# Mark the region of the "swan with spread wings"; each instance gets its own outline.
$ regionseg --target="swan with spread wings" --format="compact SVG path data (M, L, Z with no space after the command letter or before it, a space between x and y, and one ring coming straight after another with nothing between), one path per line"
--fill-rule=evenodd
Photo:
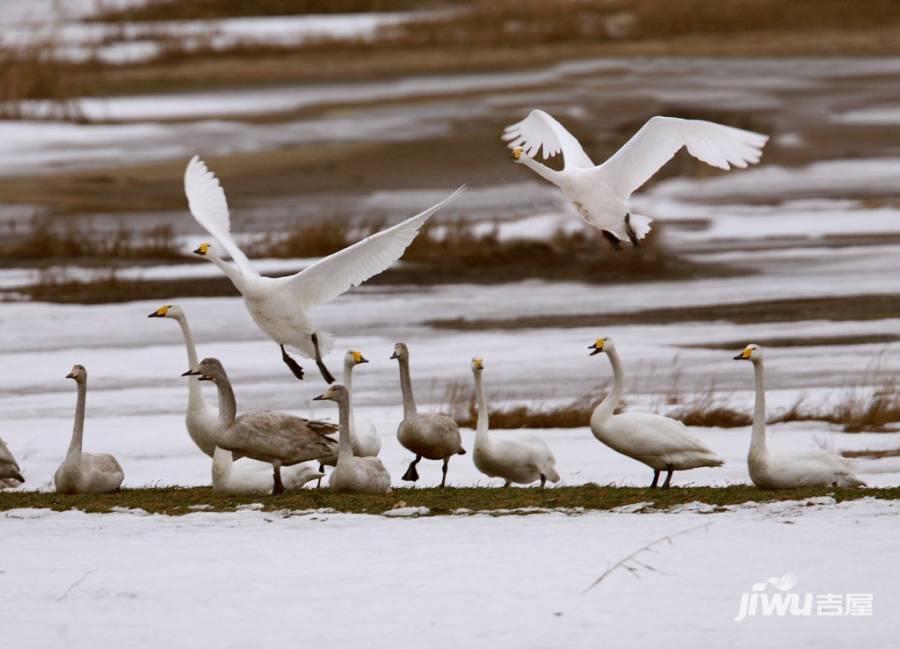
M413 217L368 237L323 259L291 276L273 278L260 276L231 236L229 212L225 194L218 179L198 157L194 156L187 166L184 181L190 211L197 222L206 229L231 258L232 263L225 261L209 243L203 243L194 252L215 264L232 282L241 294L248 310L258 327L280 345L283 360L299 380L303 378L303 368L284 350L287 345L309 358L314 358L323 377L329 384L335 380L321 358L333 348L333 336L314 327L308 315L309 308L328 302L386 269L403 254L430 216L457 197L466 187L462 187L447 198Z
M577 139L549 114L541 110L532 110L525 119L506 128L502 137L512 150L513 159L559 187L587 223L600 230L613 248L619 251L622 241L630 241L635 248L651 229L651 218L632 212L628 205L628 198L647 181L684 146L692 156L710 165L726 170L735 167L742 168L758 162L768 136L707 121L654 116L617 152L602 165L595 165L585 152ZM559 172L533 159L542 151L545 160L563 153L564 168Z

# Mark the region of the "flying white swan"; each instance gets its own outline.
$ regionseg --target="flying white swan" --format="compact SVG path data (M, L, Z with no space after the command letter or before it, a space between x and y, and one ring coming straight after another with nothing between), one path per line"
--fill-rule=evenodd
M422 458L443 461L441 487L445 486L449 460L454 455L466 453L462 447L458 424L452 418L442 414L418 414L414 398L409 369L409 349L403 342L397 342L391 358L399 361L400 378L403 402L404 417L398 428L397 437L401 444L416 455L401 479L407 481L417 481L419 477L416 466Z
M337 492L352 493L386 494L391 492L391 477L378 457L355 457L350 436L351 425L350 414L351 395L347 388L339 384L331 385L323 394L314 398L314 400L330 400L337 403L339 410L339 449L336 465L329 478L329 488Z
M231 451L216 447L213 454L212 475L213 490L220 493L255 495L267 495L272 493L274 487L273 476L270 465L245 458L235 462ZM316 470L311 463L306 462L282 468L282 475L285 491L299 490L308 482L321 478L324 474Z
M595 437L601 442L618 452L648 465L654 472L651 488L656 488L661 471L666 471L667 475L662 487L668 489L674 471L705 467L719 467L725 462L704 444L690 435L682 422L656 414L639 412L614 413L622 397L624 378L621 363L612 338L599 338L590 347L592 356L605 352L609 358L613 372L613 388L591 415L590 426Z
M748 360L753 363L755 376L755 402L751 443L748 455L748 467L751 480L758 488L767 490L796 488L810 486L830 486L847 487L864 486L864 482L857 478L853 471L851 462L823 449L811 449L807 451L771 453L767 447L765 421L766 415L763 352L758 345L750 344L733 360Z
M507 141L515 161L528 167L546 180L558 186L588 224L600 230L613 248L619 250L621 241L630 240L634 247L639 247L639 242L651 229L651 218L633 213L628 206L628 198L650 178L684 146L692 156L706 163L725 170L757 163L768 136L707 121L656 116L649 119L639 131L617 152L602 165L595 165L583 150L577 139L549 114L541 110L532 110L525 119L506 128L502 138ZM564 167L560 172L533 160L542 148L544 160L563 153Z
M196 221L208 231L231 258L233 263L226 262L205 242L193 252L210 260L227 276L242 295L247 309L259 328L281 346L283 360L299 380L303 378L303 369L285 350L285 346L292 347L308 358L314 358L324 379L330 384L335 380L321 359L333 346L333 336L314 327L307 313L309 308L328 302L386 269L401 256L429 217L464 191L464 186L444 200L413 217L364 239L319 261L292 276L273 278L261 276L236 244L231 235L229 211L224 191L216 177L198 157L194 156L188 164L184 178L185 190L190 210Z
M347 391L350 395L349 412L349 428L353 451L355 457L374 457L379 454L381 447L381 442L373 423L367 419L357 423L352 407L352 369L357 365L369 362L358 350L348 350L345 355L343 371L343 381Z
M15 487L25 482L25 478L22 476L20 468L14 457L3 440L0 438L0 489Z
M558 482L560 477L555 467L555 458L545 442L539 438L531 435L518 435L513 439L494 439L489 434L489 415L483 383L483 359L475 358L472 362L472 369L475 383L478 412L476 434L473 456L475 467L485 475L504 479L506 487L512 483L527 484L540 480L540 487L543 488L547 480Z
M283 494L282 466L290 466L313 460L334 460L337 441L327 435L335 433L337 427L330 423L306 419L282 412L263 410L253 410L237 415L235 396L223 366L216 358L206 358L199 363L197 370L188 370L182 376L199 376L201 380L213 381L218 389L220 426L215 433L216 446L253 459L271 464L273 471L273 495Z
M87 374L86 369L77 363L66 377L76 381L78 391L74 422L74 428L66 458L56 472L54 478L56 492L67 494L97 493L117 492L124 478L124 473L119 463L111 454L91 454L82 452L82 447L85 415Z

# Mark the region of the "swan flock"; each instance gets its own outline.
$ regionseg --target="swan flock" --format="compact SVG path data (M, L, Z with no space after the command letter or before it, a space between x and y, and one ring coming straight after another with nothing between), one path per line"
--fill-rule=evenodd
M281 359L298 380L306 374L291 352L313 360L328 388L314 400L334 402L339 423L303 418L290 413L255 409L238 411L235 390L222 362L213 356L200 360L185 310L173 303L159 307L147 317L174 320L179 325L187 357L185 427L194 446L211 459L212 487L217 491L240 494L281 494L324 477L323 466L333 466L327 486L338 493L390 494L392 478L379 456L383 442L372 422L355 419L353 376L356 367L369 362L357 348L345 352L342 383L337 383L323 360L335 345L335 335L318 327L311 312L390 267L401 257L431 216L461 196L465 185L432 206L285 277L261 276L234 238L227 199L221 183L197 155L189 161L183 178L189 212L210 237L193 252L216 266L235 287L256 327L279 346ZM759 163L768 136L708 121L657 116L649 119L617 152L599 166L593 163L576 138L546 111L532 110L525 118L507 127L502 135L515 161L556 186L588 225L601 231L610 246L618 251L626 241L637 249L651 230L651 217L633 212L628 199L682 148L704 163L725 170ZM590 355L606 355L612 372L612 387L585 423L596 440L614 452L646 465L652 472L651 488L670 488L674 473L723 466L724 460L676 419L649 412L619 411L625 391L623 365L612 337L599 337L589 347ZM755 404L747 464L750 481L760 489L785 489L812 486L863 486L848 461L822 448L801 453L770 450L766 435L763 351L752 343L734 358L752 363L755 380ZM488 478L499 478L504 486L555 483L562 481L553 452L542 438L518 433L502 437L490 430L490 415L484 383L485 361L478 356L470 362L477 419L471 457L476 469ZM420 413L414 396L409 345L398 341L390 358L397 361L402 416L396 432L397 442L413 456L400 480L419 481L418 465L423 459L441 462L441 487L446 486L450 459L466 454L457 420L441 413ZM86 416L87 369L76 364L66 377L75 381L77 392L73 430L67 452L53 479L57 493L109 493L121 488L125 475L114 456L82 451ZM0 439L0 488L16 488L26 480L10 449ZM545 160L561 154L563 167L558 170L535 160L541 154ZM213 383L218 399L211 403L203 394L203 382Z

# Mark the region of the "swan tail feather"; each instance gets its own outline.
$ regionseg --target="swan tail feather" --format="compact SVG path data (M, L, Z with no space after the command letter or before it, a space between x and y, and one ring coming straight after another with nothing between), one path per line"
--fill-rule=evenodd
M639 240L644 239L651 229L652 218L640 214L630 213L630 225L636 236Z

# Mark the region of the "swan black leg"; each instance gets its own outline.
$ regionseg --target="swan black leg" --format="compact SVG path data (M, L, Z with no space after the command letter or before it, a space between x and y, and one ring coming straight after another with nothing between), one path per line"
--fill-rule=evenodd
M631 219L630 213L626 213L625 220L625 224L626 232L632 244L636 248L640 248L639 240L634 230L631 225L630 219Z
M417 455L415 459L411 462L407 470L404 474L401 479L405 481L417 481L419 477L416 466L421 459L421 455Z
M324 464L320 463L319 466L318 470L320 473L324 473L325 469L325 468ZM322 476L317 479L317 483L316 487L319 488L321 487Z
M280 347L282 355L282 361L286 364L293 374L298 380L303 380L304 376L304 372L302 368L295 359L290 356L286 351L283 343Z
M650 488L657 488L658 484L658 480L660 475L660 471L658 470L654 470L654 476L650 486Z
M540 489L544 489L547 478L544 474L540 474Z
M619 238L610 232L605 230L601 230L602 234L614 251L621 251L622 247Z
M273 478L274 482L273 491L273 495L279 495L284 492L284 488L281 477L281 467L280 462L273 463Z
M318 367L323 378L328 384L334 383L335 379L323 362L320 352L317 334L314 332L311 337L315 352L315 360L317 367Z
M672 465L667 465L666 470L667 468L667 475L665 480L661 488L668 489L670 486L671 480L673 473L674 469Z
M448 469L449 459L448 457L443 460L442 471L442 480L440 486L443 489L446 485L446 478Z

